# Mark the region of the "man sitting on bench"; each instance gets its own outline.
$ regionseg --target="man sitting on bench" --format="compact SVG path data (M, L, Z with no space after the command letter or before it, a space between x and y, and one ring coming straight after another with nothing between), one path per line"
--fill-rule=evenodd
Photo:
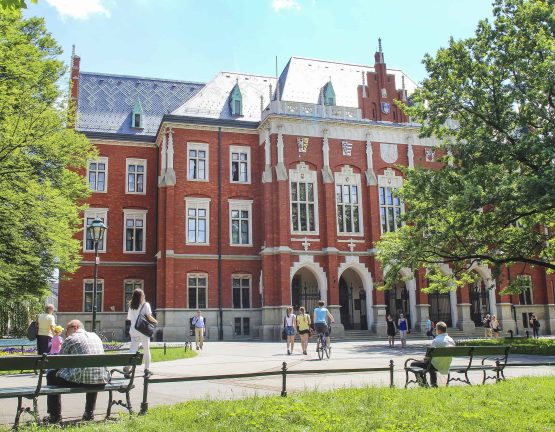
M411 363L411 367L419 367L426 369L429 365L430 381L430 385L433 387L437 387L437 372L443 374L447 374L452 361L452 357L445 357L431 358L426 357L421 361ZM441 321L436 323L436 338L431 342L431 347L454 347L456 342L446 333L447 329L446 323Z
M104 367L88 367L86 368L66 368L55 370L50 370L47 375L47 385L63 387L92 387L103 388L110 380L110 376L108 370ZM66 327L66 338L62 345L60 354L104 354L103 344L99 337L94 333L85 331L82 322L78 320L71 320ZM61 420L61 395L49 395L47 398L47 411L49 416L45 418L45 422L51 424L59 423ZM86 400L85 411L83 415L83 420L92 420L94 417L94 412L97 396L96 392L86 393Z

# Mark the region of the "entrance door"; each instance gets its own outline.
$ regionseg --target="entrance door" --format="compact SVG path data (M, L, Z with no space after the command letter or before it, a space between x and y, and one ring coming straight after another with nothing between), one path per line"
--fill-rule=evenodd
M407 318L409 328L411 328L411 321L410 310L409 295L405 282L398 282L395 287L389 290L385 291L386 314L392 316L393 320L397 323L400 313L403 313L404 317Z
M436 323L439 321L442 321L446 323L448 327L452 326L451 308L450 293L443 293L436 292L429 294L430 310L430 319Z
M346 330L350 330L354 328L353 314L351 312L352 305L353 301L352 294L352 288L348 286L344 278L340 278L339 285L339 292L340 314L341 322Z
M296 314L301 306L305 306L305 312L311 315L316 307L318 307L318 302L320 299L320 293L314 279L306 278L303 282L302 274L297 274L293 277L292 284L292 305Z
M483 318L485 315L490 313L489 294L482 280L481 280L469 286L471 303L471 318L477 327L483 326Z

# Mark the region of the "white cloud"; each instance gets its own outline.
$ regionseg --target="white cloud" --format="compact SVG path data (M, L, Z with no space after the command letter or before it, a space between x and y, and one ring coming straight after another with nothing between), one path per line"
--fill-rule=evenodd
M272 2L272 6L274 10L278 12L281 10L292 9L299 10L301 9L301 5L295 0L273 0Z
M59 14L62 18L66 17L84 20L88 19L93 15L103 15L110 18L110 12L103 4L103 0L46 0L47 3L56 9Z

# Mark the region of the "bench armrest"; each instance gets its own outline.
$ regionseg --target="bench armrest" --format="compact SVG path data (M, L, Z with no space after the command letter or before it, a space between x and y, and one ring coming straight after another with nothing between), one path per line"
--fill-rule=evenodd
M404 368L407 368L408 363L412 361L420 361L423 359L409 358L405 361L404 366Z

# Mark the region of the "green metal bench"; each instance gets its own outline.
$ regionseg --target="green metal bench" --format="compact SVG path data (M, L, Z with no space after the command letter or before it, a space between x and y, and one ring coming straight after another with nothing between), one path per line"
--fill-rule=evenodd
M17 398L18 402L14 425L14 429L18 428L21 415L26 412L33 416L37 424L41 424L38 408L38 397L42 396L96 392L109 392L109 399L106 417L110 417L112 406L117 405L122 406L128 410L131 415L133 412L130 397L130 392L134 387L134 382L136 366L142 363L142 353L134 354L69 355L15 356L0 357L0 371L15 371L34 370L37 374L35 386L10 387L0 389L0 399ZM110 370L111 381L104 388L76 387L67 388L47 385L45 381L48 370L66 368L86 368L89 367L101 367L114 368ZM125 395L125 401L113 399L114 392ZM23 407L23 399L32 400L32 407ZM126 366L130 368L129 372L116 368ZM114 373L119 373L122 377L115 378Z
M436 348L432 347L427 349L425 356L431 359L441 357L452 357L454 364L450 365L447 381L447 387L450 382L457 381L471 385L468 373L472 371L481 371L483 374L482 385L489 379L494 379L496 382L505 379L504 370L506 366L510 348L509 346L461 346L459 347L448 347ZM430 362L426 368L409 366L412 361L421 361L421 359L408 358L405 362L404 368L406 375L405 389L410 383L415 383L421 386L429 387L426 376L432 367ZM453 374L463 375L463 378L453 377ZM415 379L410 379L409 373L413 374Z

